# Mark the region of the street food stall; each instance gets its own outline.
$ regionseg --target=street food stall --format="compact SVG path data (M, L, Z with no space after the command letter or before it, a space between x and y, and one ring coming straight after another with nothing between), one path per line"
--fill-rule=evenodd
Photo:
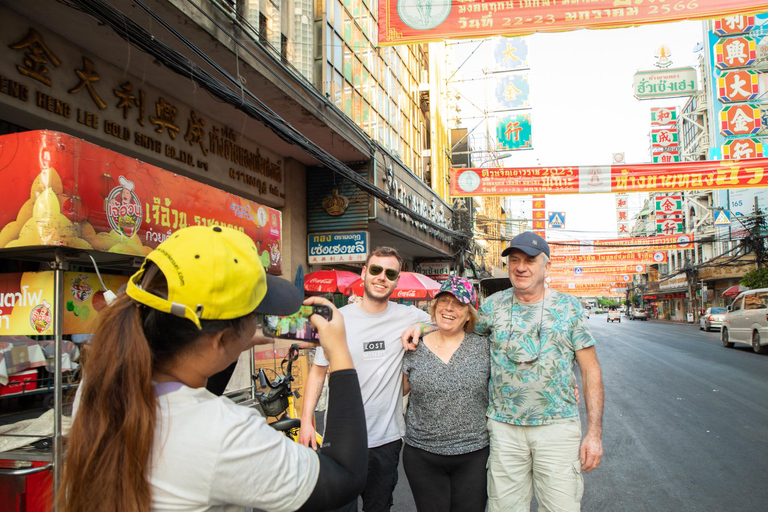
M62 441L71 413L69 406L79 379L78 362L87 343L77 344L93 332L100 311L107 306L110 294L116 294L153 248L182 228L191 225L226 225L248 234L256 243L261 261L269 273L281 274L281 212L59 132L32 131L0 137L0 175L4 185L3 201L0 205L0 409L5 399L31 397L39 391L53 408L39 417L0 415L0 511L48 511L56 498L63 455Z

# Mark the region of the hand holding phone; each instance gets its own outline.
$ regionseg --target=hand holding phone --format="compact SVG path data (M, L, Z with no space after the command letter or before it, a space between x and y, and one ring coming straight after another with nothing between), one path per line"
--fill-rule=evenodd
M306 341L315 343L319 343L318 331L310 324L309 317L313 314L317 314L330 321L332 317L332 313L331 308L325 305L316 304L318 305L303 305L297 313L287 316L264 315L263 330L264 335L286 339L292 339Z

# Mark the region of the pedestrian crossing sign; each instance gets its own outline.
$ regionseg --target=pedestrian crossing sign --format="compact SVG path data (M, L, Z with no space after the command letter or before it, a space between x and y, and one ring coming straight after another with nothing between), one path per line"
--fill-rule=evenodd
M730 225L731 221L731 211L720 210L720 211L715 212L714 223L715 226L722 225Z
M549 229L564 229L565 225L565 212L550 212L549 217Z

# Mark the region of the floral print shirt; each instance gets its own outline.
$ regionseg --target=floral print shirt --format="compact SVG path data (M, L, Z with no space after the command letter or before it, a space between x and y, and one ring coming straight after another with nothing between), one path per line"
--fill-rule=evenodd
M481 334L490 334L491 356L491 371L487 417L509 424L531 426L578 420L578 409L574 394L576 380L573 368L576 351L593 346L595 341L589 330L580 302L575 297L552 290L543 302L522 303L514 299L512 288L491 295L479 309L479 320L474 330Z

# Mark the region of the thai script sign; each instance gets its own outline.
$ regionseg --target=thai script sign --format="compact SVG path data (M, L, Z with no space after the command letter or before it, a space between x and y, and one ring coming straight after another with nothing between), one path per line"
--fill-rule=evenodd
M0 335L52 335L53 331L54 276L53 272L27 272L21 273L0 274Z
M314 234L308 235L308 260L310 264L321 263L364 263L367 258L369 245L367 232L363 231L361 232L353 232Z
M549 276L590 276L599 275L603 276L612 275L637 274L645 274L647 268L645 264L623 265L609 266L605 265L591 266L580 266L563 268L561 267L552 267L549 272Z
M564 256L570 254L586 254L628 252L650 249L655 251L689 249L693 249L694 233L689 233L676 236L669 236L637 237L629 239L624 238L588 241L570 242L549 242L552 255Z
M442 40L452 38L476 38L497 35L525 35L536 32L557 32L587 28L614 28L653 23L691 19L705 19L749 12L758 12L768 10L766 2L758 0L672 0L668 3L642 2L635 0L592 0L588 2L567 2L516 0L501 1L459 0L448 1L428 0L381 0L379 4L378 29L379 45L390 45Z
M546 167L514 168L481 168L451 169L451 185L450 192L453 197L524 195L537 194L566 194L673 191L712 189L724 189L768 187L768 159L758 158L744 160L683 162L671 164L645 164L602 166ZM466 175L473 176L474 184L469 191L461 185L467 182Z
M177 230L192 225L227 226L245 233L255 241L262 263L270 273L279 274L281 270L281 213L277 211L193 180L161 169L62 133L47 131L33 131L0 136L0 164L5 176L3 201L0 205L0 248L53 245L139 256L143 257Z
M417 264L415 270L417 272L428 276L436 280L443 279L448 279L450 276L450 269L451 261L424 261Z
M668 69L662 71L654 70L637 72L634 76L633 89L635 97L639 99L646 99L672 97L689 96L697 91L697 78L696 69L689 67Z
M659 250L657 251L641 251L617 253L597 254L552 255L551 259L553 267L557 265L578 266L585 266L585 264L604 265L625 265L663 263L667 262L667 252Z

